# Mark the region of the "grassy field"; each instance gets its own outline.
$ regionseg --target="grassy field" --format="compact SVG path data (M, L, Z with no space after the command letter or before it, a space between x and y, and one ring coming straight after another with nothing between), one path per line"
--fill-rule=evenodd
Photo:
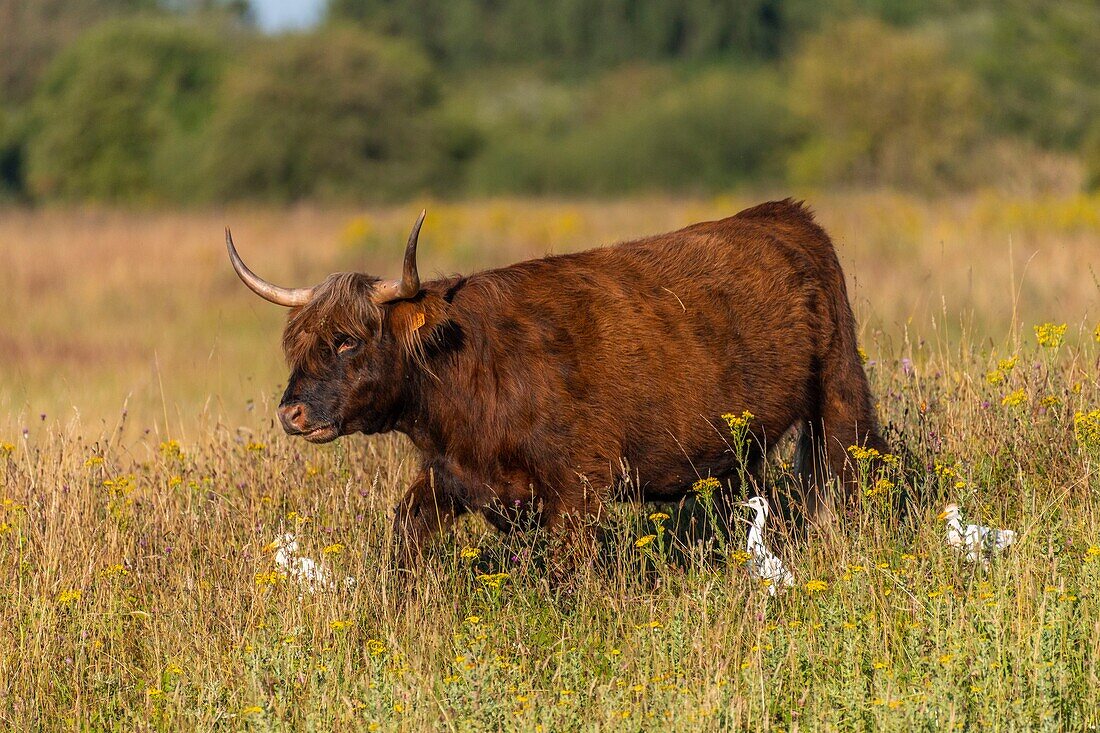
M705 553L686 541L693 529L689 508L619 506L602 562L566 601L545 588L538 537L503 537L466 519L413 580L396 576L387 565L389 510L411 475L416 457L401 437L348 438L322 448L286 438L273 419L285 374L278 346L284 312L246 292L226 263L220 229L230 223L242 255L262 276L287 285L308 285L336 268L396 274L406 230L423 204L430 212L421 240L421 273L464 271L661 231L734 212L753 200L732 198L592 202L500 200L465 204L421 202L384 209L144 213L92 210L8 210L0 214L0 701L1 727L106 730L603 730L1088 728L1100 724L1100 345L1100 198L1012 200L988 196L926 202L893 194L810 196L845 265L880 414L930 466L928 495L903 522L886 509L898 486L868 485L862 514L783 548L798 582L793 592L773 600L742 568L743 528ZM973 520L1019 529L1019 544L987 569L966 564L945 547L937 513L948 496ZM305 553L358 580L353 590L310 595L278 572L265 545L286 529L297 532ZM783 452L768 464L764 480L780 486L789 478Z

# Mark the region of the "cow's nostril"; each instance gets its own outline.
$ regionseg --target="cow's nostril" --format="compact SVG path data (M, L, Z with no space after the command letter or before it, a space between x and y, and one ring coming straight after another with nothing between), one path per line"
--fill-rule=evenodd
M279 407L279 415L285 429L290 430L303 430L305 421L305 410L301 402L289 405Z

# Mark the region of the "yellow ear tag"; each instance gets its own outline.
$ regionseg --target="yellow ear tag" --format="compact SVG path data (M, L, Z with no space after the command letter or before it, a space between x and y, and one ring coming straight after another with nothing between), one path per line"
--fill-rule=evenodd
M421 312L417 312L413 318L412 327L412 331L416 331L424 325L426 321L425 315Z

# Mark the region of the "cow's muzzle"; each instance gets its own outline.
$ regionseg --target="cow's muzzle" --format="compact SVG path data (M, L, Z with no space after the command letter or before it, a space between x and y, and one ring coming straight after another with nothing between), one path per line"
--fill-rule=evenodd
M330 423L318 425L310 423L307 409L303 403L292 403L279 406L278 412L280 421L287 434L302 437L308 441L316 443L328 442L338 437L339 433L338 427Z

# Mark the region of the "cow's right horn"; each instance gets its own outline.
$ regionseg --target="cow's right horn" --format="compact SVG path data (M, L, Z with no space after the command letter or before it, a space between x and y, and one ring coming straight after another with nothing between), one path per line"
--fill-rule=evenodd
M242 281L256 294L273 303L287 307L302 306L309 302L312 296L313 288L285 288L274 285L255 275L243 262L236 251L228 226L226 232L226 245L233 268Z
M422 210L410 233L407 243L404 259L402 281L383 281L376 286L372 298L376 303L381 304L414 297L421 290L416 261L416 252L419 234L426 216L426 210Z

